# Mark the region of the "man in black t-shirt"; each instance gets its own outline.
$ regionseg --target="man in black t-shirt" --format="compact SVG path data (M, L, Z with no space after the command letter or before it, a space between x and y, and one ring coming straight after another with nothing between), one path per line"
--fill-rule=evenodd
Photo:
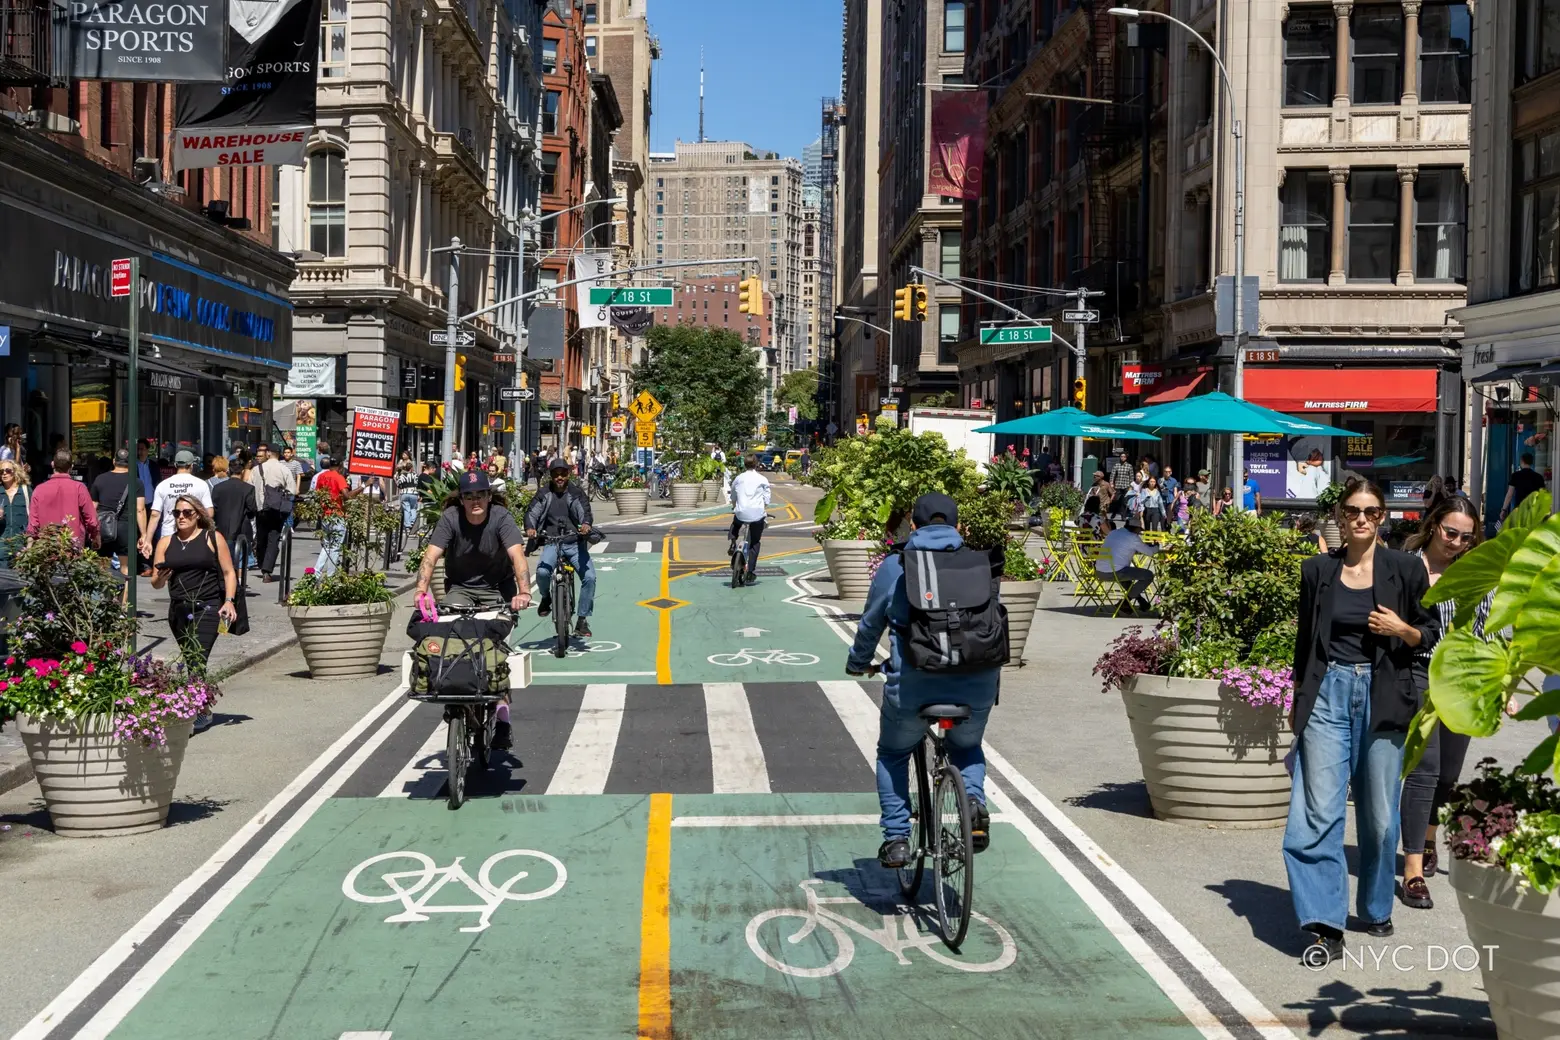
M141 534L134 525L134 518L144 514L146 497L150 490L142 486L133 503L128 493L130 478L128 449L121 449L115 455L112 469L98 476L91 486L91 495L100 515L117 510L118 526L117 536L112 540L105 538L99 548L103 555L117 558L122 576L133 581L134 570L131 549ZM129 592L126 584L126 599Z
M490 485L486 473L476 469L460 475L460 504L446 509L434 529L420 567L417 582L418 597L427 594L436 562L445 559L446 585L445 605L464 607L494 607L506 601L514 611L530 606L530 580L524 551L525 537L518 523L505 507L492 505Z
M1503 520L1530 495L1545 488L1545 482L1542 475L1534 470L1534 455L1530 452L1520 455L1520 468L1509 477L1507 491L1500 515Z

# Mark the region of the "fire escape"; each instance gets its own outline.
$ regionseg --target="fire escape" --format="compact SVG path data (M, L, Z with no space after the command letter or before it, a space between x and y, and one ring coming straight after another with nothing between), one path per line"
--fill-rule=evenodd
M46 0L0 0L0 88L62 86L68 82L69 48L68 24L63 6Z

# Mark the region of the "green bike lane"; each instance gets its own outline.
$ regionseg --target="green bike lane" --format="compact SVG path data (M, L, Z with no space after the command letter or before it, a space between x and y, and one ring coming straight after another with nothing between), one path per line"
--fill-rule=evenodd
M470 804L460 812L386 799L329 800L109 1034L116 1040L374 1036L384 1040L511 1034L529 1037L941 1037L953 1030L988 1037L1193 1037L1196 1030L1015 827L997 821L991 849L977 860L977 919L958 954L939 944L928 918L900 905L895 877L876 866L875 796L861 794L553 796Z

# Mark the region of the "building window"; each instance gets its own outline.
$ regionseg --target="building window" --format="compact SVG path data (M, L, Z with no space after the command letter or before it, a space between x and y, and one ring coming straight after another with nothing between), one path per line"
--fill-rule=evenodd
M587 2L584 7L584 24L589 25L593 25L597 23L597 3Z
M538 272L538 289L542 291L538 298L541 302L556 300L556 286L559 280L558 271L549 269L544 269Z
M939 329L938 364L952 364L957 362L954 348L958 342L960 333L960 313L957 304L939 307Z
M1514 213L1517 233L1514 237L1517 253L1515 269L1516 292L1525 292L1553 288L1560 283L1560 128L1518 143L1517 150L1517 188Z
M598 47L597 37L593 36L588 36L585 40L585 51L588 58L594 58L597 53L597 45Z
M1460 168L1427 169L1421 168L1414 184L1415 222L1415 280L1464 281L1466 248L1466 185Z
M345 257L345 154L335 150L321 150L308 156L308 176L309 188L308 211L310 250L331 258Z
M542 130L544 134L556 134L559 108L561 97L561 92L549 90L545 94L542 112Z
M965 48L965 0L945 0L944 9L944 30L943 51L948 52L963 52Z
M1400 182L1395 169L1383 170L1356 170L1351 172L1348 185L1346 276L1353 281L1387 281L1393 278L1397 269L1398 215Z
M1352 77L1351 100L1358 104L1397 104L1401 101L1404 45L1403 8L1398 5L1356 5L1352 18Z
M1281 191L1281 226L1279 272L1280 281L1323 281L1328 275L1330 246L1329 236L1331 197L1330 177L1326 171L1288 170Z
M956 73L952 74L946 74L942 76L942 82L944 86L950 86L963 85L965 82L965 78L962 73Z
M320 43L321 50L319 62L321 78L338 78L346 76L347 68L348 0L326 0L323 10L323 22Z
M1471 16L1465 2L1424 4L1420 20L1420 48L1419 97L1423 103L1469 103L1471 96Z
M544 39L542 45L542 72L549 75L556 73L558 45L557 41L553 39Z
M1524 82L1560 68L1560 0L1518 0L1521 16L1518 27L1519 68L1518 83Z
M1335 72L1334 56L1335 26L1333 12L1293 8L1284 24L1284 104L1288 106L1330 106L1334 88Z
M962 239L962 229L944 229L940 236L940 271L945 278L960 278L960 270Z
M559 162L559 152L542 152L542 166L540 190L541 194L556 194L556 183L557 169Z

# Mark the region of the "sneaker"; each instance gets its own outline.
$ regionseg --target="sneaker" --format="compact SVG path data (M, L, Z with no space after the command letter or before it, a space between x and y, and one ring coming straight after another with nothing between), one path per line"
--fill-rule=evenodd
M510 722L496 721L492 745L492 750L507 750L512 748L512 730Z
M1394 933L1394 928L1392 920L1390 918L1384 921L1365 925L1363 929L1367 935L1377 938L1391 937Z
M990 839L990 820L989 811L985 805L977 805L974 810L972 824L972 830L973 848L976 853L981 853L989 847Z
M198 733L202 732L211 727L214 723L214 714L210 711L204 711L197 715L194 720L194 732Z
M878 853L878 861L884 868L895 869L905 866L910 861L910 848L907 838L890 838L883 843Z
M1324 968L1333 961L1342 958L1344 951L1344 941L1342 937L1316 935L1311 943L1301 955L1301 964L1316 971Z
M757 584L757 579L756 574L749 573L744 576L742 583L745 586L753 586Z
M1432 909L1434 905L1425 877L1412 877L1404 880L1402 884L1401 897L1405 906L1417 909Z
M540 617L546 617L550 615L551 611L551 606L550 601L544 599L539 603L536 614Z
M592 638L593 634L586 618L582 617L577 619L575 627L575 635L581 638L587 639Z
M728 558L735 554L736 544L735 539L729 539L728 542L727 556Z

